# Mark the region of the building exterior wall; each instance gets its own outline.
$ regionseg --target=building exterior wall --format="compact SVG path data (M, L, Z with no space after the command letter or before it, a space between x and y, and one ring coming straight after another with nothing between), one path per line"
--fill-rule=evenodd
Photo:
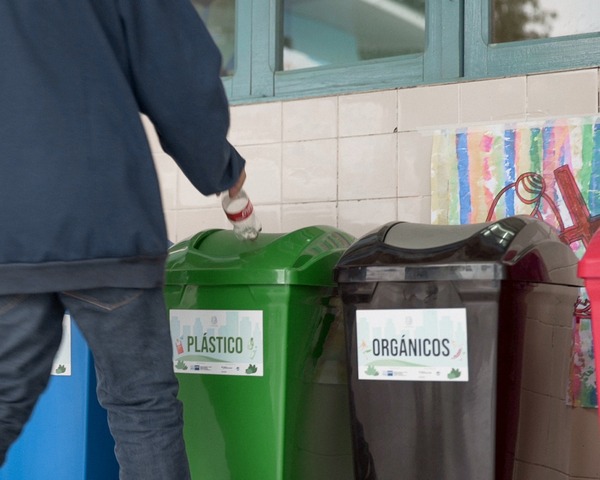
M232 106L230 140L247 160L247 189L266 232L286 232L309 225L330 224L356 236L390 221L430 222L430 177L432 134L437 128L491 124L546 118L594 115L599 113L599 68L452 84ZM206 228L229 228L216 196L207 198L196 192L174 163L161 149L151 126L146 122L162 188L164 207L170 239L175 242Z

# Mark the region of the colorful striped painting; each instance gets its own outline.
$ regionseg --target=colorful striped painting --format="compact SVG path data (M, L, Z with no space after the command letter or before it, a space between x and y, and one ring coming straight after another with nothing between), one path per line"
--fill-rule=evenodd
M435 133L433 139L431 182L432 204L432 224L455 224L480 223L514 215L533 215L556 227L562 240L581 258L592 236L600 227L600 117L582 117L479 127L440 130ZM595 373L591 335L589 302L583 290L580 304L574 315L573 358L568 402L574 406L597 407Z

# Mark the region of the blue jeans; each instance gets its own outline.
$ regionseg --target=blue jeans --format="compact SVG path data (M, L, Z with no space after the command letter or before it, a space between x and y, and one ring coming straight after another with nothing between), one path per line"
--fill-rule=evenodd
M100 404L107 409L109 426L116 443L115 450L120 467L120 480L189 480L190 476L183 438L182 406L177 398L178 384L173 371L170 331L161 289L137 289L104 288L98 289L54 293L0 296L0 466L10 445L18 436L29 417L38 398L47 385L53 360L61 340L63 313L68 310L84 335L94 358L98 382L97 393Z

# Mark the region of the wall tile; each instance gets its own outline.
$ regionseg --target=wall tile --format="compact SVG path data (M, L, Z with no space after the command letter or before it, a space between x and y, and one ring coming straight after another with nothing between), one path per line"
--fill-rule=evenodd
M207 229L218 228L228 230L233 228L225 216L221 208L211 208L180 210L175 213L175 239L169 237L171 241L178 242L194 234ZM263 232L274 233L281 233L281 205L262 205L255 208L256 215L261 223Z
M510 78L465 83L459 85L460 99L460 113L459 118L460 122L483 122L513 120L525 117L527 103L526 92L526 77L515 77Z
M154 163L159 181L163 206L166 209L172 209L176 207L177 185L177 179L179 168L175 163L172 158L164 153L157 153L159 152L153 154Z
M528 107L527 112L530 117L585 115L598 113L598 69L563 72L539 75L534 75L527 77L527 93Z
M247 178L244 187L249 196L254 204L275 203L281 202L282 149L281 144L276 144L251 146L242 146L237 149L246 160L246 168Z
M179 210L176 215L176 239L171 241L177 242L206 229L218 228L227 229L231 227L221 208L207 208L205 209L199 209Z
M343 201L338 203L338 228L358 238L372 230L380 227L389 222L397 220L397 208L396 199L391 199L371 200L349 201Z
M420 196L418 197L406 197L397 199L398 220L408 222L430 224L431 222L431 196Z
M414 132L398 133L398 197L408 196L427 195L431 195L431 168L432 136Z
M384 91L341 96L339 96L339 137L390 133L394 132L397 127L397 94L396 90Z
M177 208L184 209L193 209L214 207L213 208L220 206L220 199L215 195L205 196L199 192L181 171L179 171L177 177L177 200L176 202Z
M320 202L316 203L288 204L282 205L282 231L289 232L309 226L320 225L327 225L335 227L337 224L337 210L335 202Z
M280 142L282 138L282 106L281 102L268 103L234 106L230 107L231 117L231 127L229 133L229 141L236 146L245 145L251 145Z
M281 201L281 144L266 144L265 145L247 146L238 147L238 151L246 160L246 169L247 177L244 187L254 204L267 203L276 203ZM179 208L191 208L212 207L220 205L220 199L215 195L206 197L197 191L188 179L180 172L179 174L177 204Z
M154 126L148 117L144 115L141 115L142 123L150 146L151 152L156 153L162 153L163 151L162 146L161 146Z
M255 208L255 212L262 226L262 232L269 233L282 233L281 222L281 214L282 206L278 204L276 205L257 205Z
M299 142L283 143L282 196L284 202L318 201L335 200L337 196L337 140L333 139Z
M176 227L178 210L165 210L164 212L165 218L165 222L167 230L167 237L170 242L176 243L177 239L177 232Z
M400 132L405 131L432 128L441 126L454 125L459 122L459 85L447 85L402 89L398 91L398 110L399 118L398 123Z
M343 138L339 140L338 181L338 198L343 200L356 199L365 199L395 197L397 190L397 137L395 133L390 135L383 135Z
M283 142L330 138L335 138L337 135L337 110L338 106L337 97L325 97L321 98L284 102L282 106L283 122Z

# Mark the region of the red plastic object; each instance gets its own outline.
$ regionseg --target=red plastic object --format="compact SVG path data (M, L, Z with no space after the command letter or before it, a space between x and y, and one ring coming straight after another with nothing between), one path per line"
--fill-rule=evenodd
M600 372L600 229L593 237L587 248L585 253L578 265L578 276L584 280L585 286L591 306L592 328L593 341L594 345L594 353L596 372Z

